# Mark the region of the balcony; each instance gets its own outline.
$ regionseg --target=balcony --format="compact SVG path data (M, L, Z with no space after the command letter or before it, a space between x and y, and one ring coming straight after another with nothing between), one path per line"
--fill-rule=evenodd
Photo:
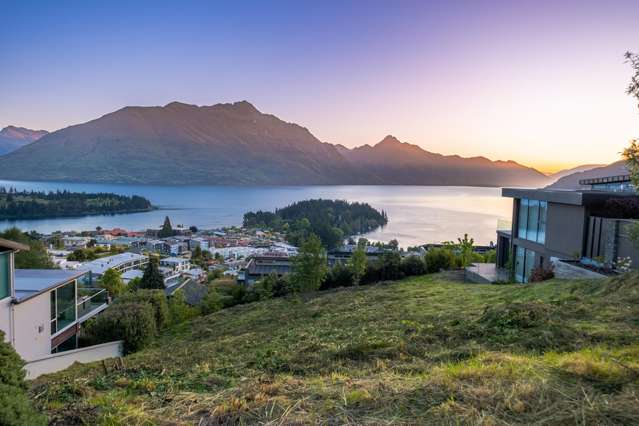
M79 287L77 291L77 317L80 323L81 322L100 312L107 307L108 300L108 294L106 290L102 288Z

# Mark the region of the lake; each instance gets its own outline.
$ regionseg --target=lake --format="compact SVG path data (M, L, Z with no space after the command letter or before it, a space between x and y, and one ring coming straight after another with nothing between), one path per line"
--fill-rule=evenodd
M296 201L313 198L338 199L365 202L388 213L389 223L383 228L366 235L370 240L388 241L396 238L402 247L453 240L467 232L479 244L487 244L495 239L495 232L498 220L510 220L512 200L500 196L501 188L467 187L398 186L296 186L274 187L186 186L166 186L4 181L0 180L0 186L14 187L18 190L64 190L83 192L111 192L126 195L142 195L160 209L149 212L127 214L48 219L0 221L0 229L16 226L22 229L48 233L55 231L92 230L99 226L106 228L120 227L129 230L140 230L161 225L165 216L169 216L173 224L194 225L202 229L208 229L241 224L244 212L258 210L273 210Z

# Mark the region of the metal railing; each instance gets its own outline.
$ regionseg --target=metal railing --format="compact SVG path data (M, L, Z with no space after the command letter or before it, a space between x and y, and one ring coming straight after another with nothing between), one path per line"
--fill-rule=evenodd
M108 294L106 289L96 288L78 288L77 313L78 320L80 319L90 314L90 313L107 304L108 300Z

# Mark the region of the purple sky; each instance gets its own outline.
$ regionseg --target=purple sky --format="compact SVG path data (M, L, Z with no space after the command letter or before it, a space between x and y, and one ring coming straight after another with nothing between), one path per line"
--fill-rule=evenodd
M511 159L546 170L584 163L614 161L631 137L638 136L639 118L635 101L623 92L632 72L621 56L627 50L639 50L639 2L481 1L456 2L363 1L309 2L301 1L209 2L170 1L100 2L74 1L58 2L4 1L0 39L0 127L10 124L52 130L89 120L126 105L163 105L174 100L203 105L247 99L261 110L307 127L321 140L351 146L376 143L388 133L432 151L468 156L483 155L493 159Z

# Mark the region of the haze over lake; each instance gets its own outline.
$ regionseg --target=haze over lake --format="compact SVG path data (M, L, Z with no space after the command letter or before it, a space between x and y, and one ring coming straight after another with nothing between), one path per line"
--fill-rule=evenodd
M366 235L369 239L386 241L396 238L402 247L413 245L453 240L466 233L475 238L476 244L487 244L495 239L495 231L498 219L510 220L512 204L510 199L501 197L501 188L425 186L319 186L251 187L213 186L165 186L4 181L0 180L0 186L14 187L18 190L65 190L83 192L110 192L126 195L140 195L149 199L159 209L150 212L116 215L30 220L0 221L0 229L16 226L22 229L48 233L55 231L92 230L99 226L106 228L120 227L129 230L143 230L147 228L160 226L165 216L169 216L173 224L194 225L202 229L208 229L242 224L243 213L258 210L273 210L304 199L319 198L365 202L388 213L389 223L383 228Z

